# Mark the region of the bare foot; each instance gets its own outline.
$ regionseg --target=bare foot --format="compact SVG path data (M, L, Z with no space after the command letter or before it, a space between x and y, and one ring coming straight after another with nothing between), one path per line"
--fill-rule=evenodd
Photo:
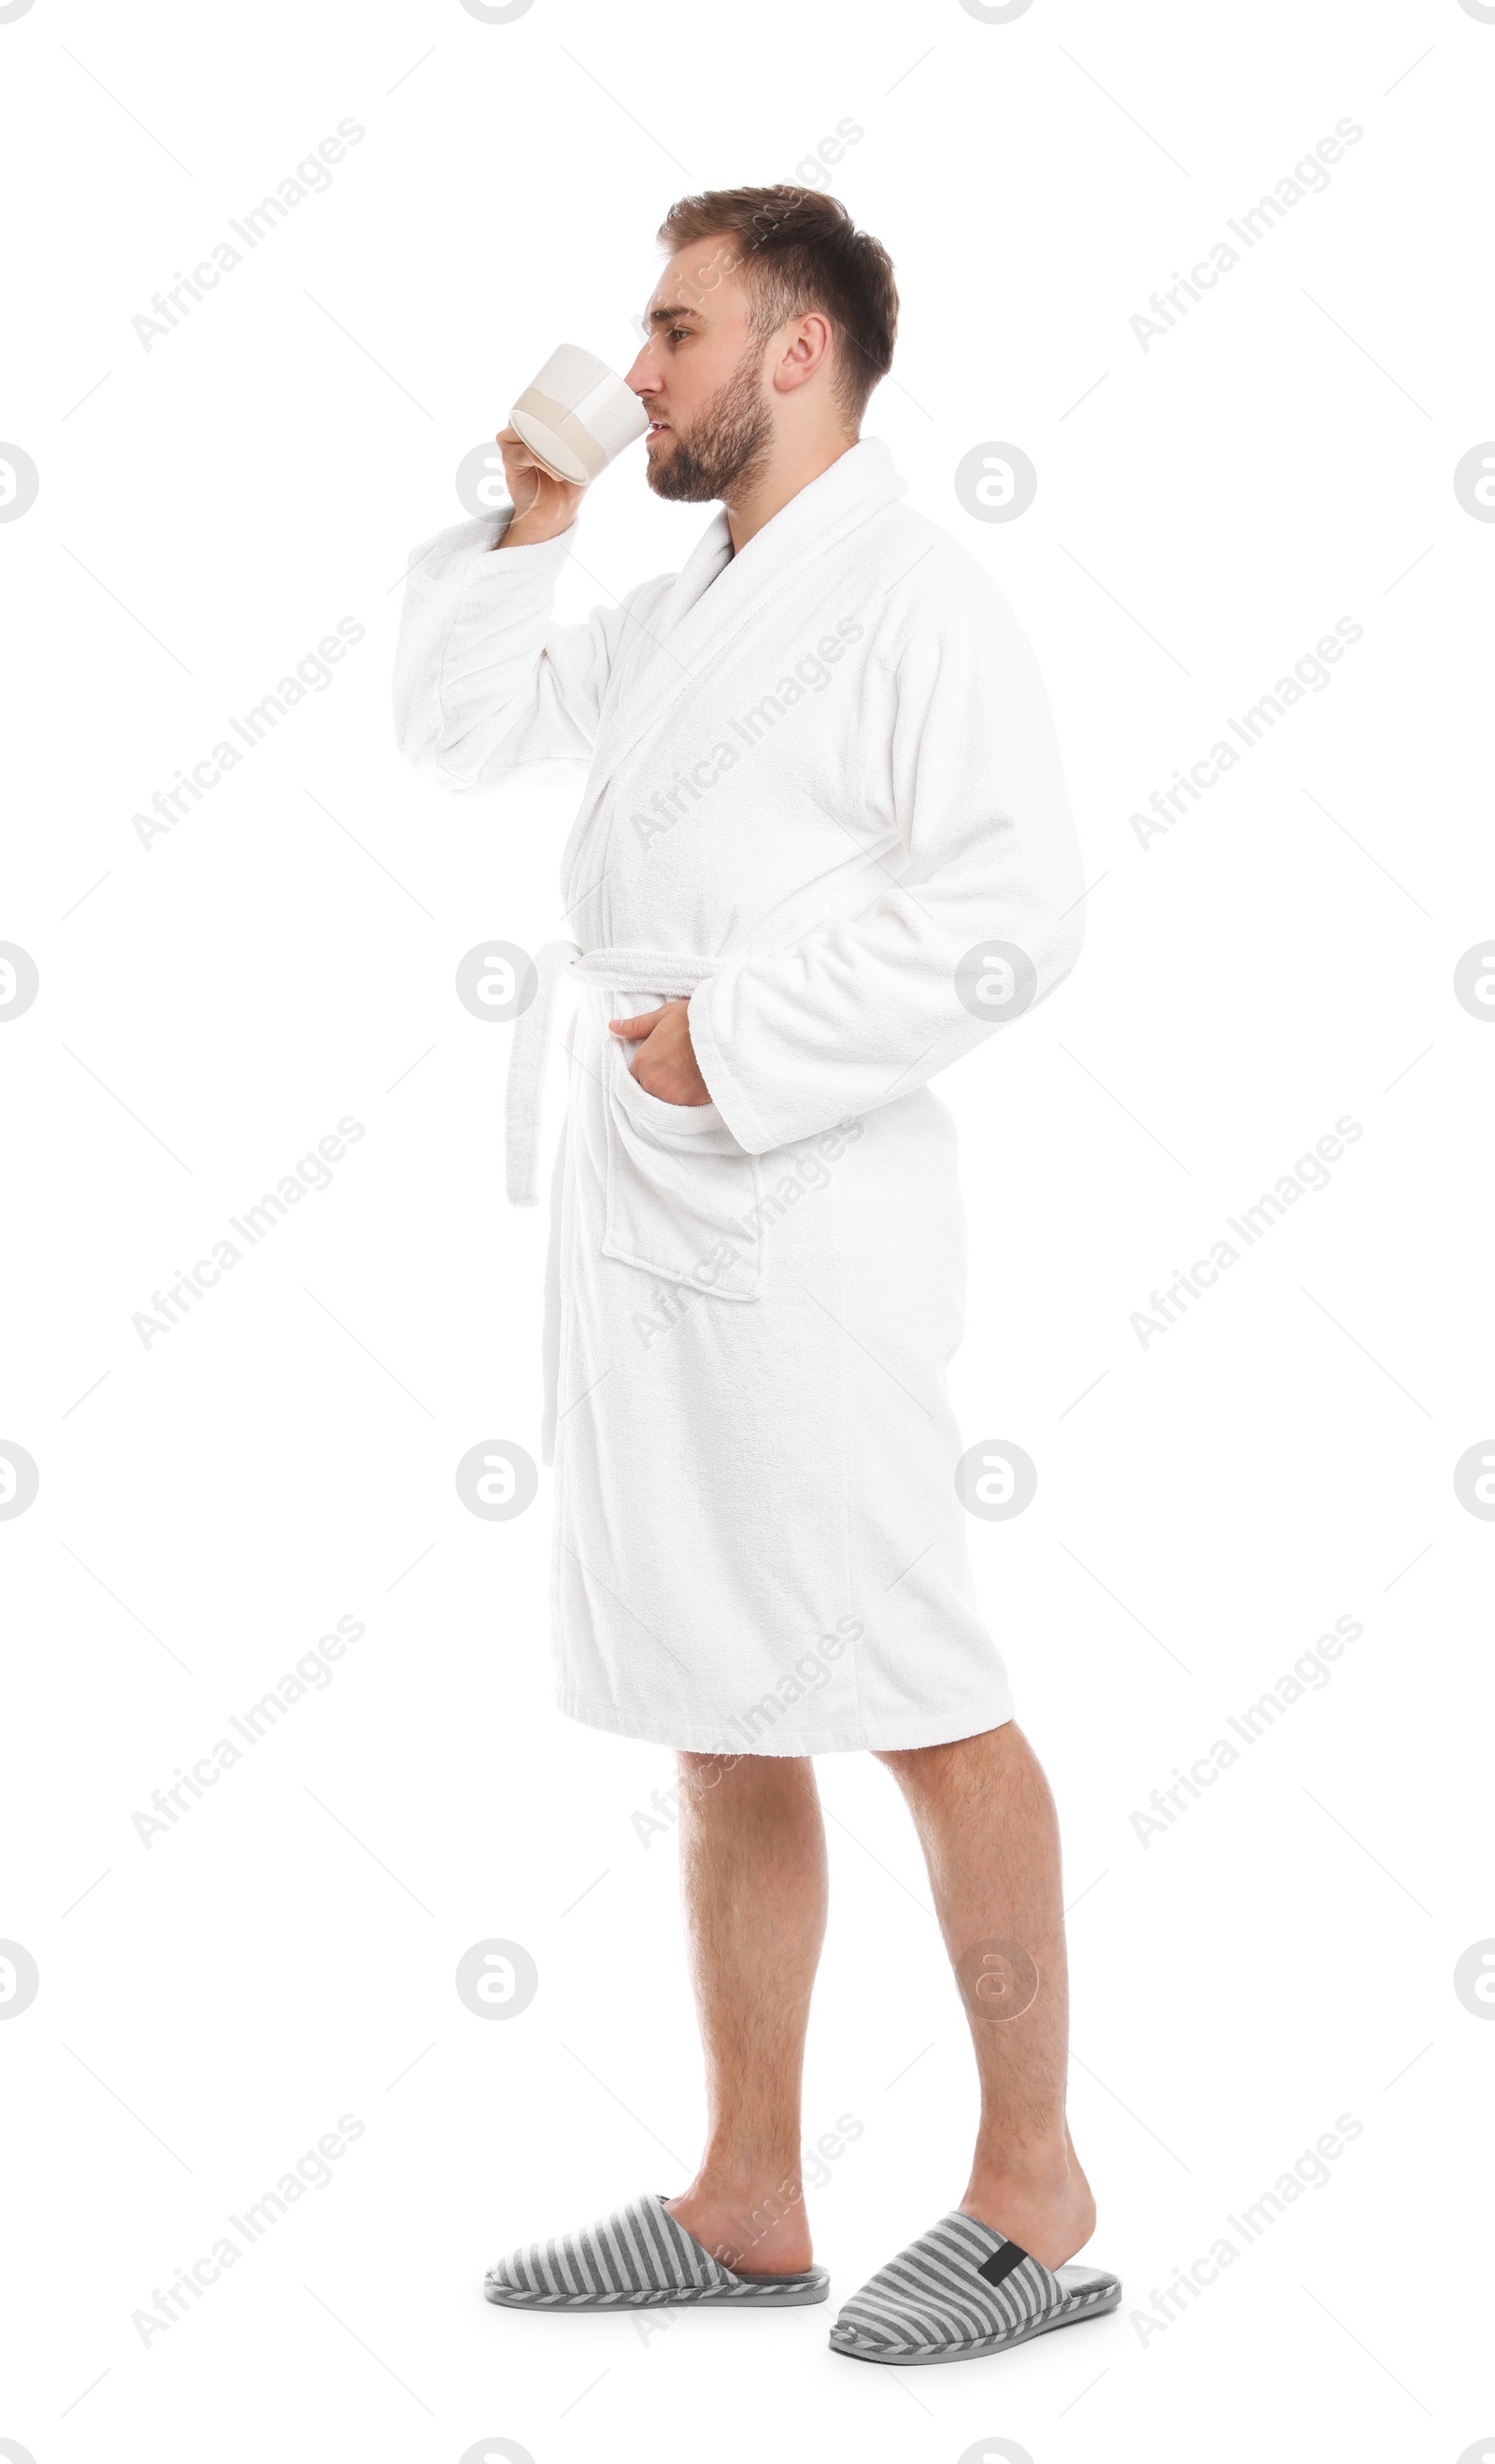
M1097 2210L1089 2186L1071 2149L1067 2161L1025 2166L1009 2158L976 2167L959 2211L988 2225L1052 2270L1064 2264L1083 2248L1093 2233Z
M750 2185L730 2191L698 2179L687 2191L666 2202L668 2211L723 2265L741 2273L785 2275L801 2273L812 2264L812 2247L802 2185L796 2175L768 2189Z

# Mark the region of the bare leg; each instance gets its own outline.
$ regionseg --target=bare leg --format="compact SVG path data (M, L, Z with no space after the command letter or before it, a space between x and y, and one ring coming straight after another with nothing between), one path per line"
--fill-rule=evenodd
M682 1873L688 1942L707 2077L709 2143L691 2189L667 2203L678 2221L724 2263L751 2273L794 2273L810 2265L811 2244L801 2178L801 2082L810 1994L824 1930L826 1900L825 1844L812 1763L799 1758L712 1756L682 1752L680 1813Z
M1065 2114L1067 2052L1067 1990L1057 1820L1045 1778L1025 1738L1012 1723L952 1745L880 1755L900 1783L920 1836L941 1926L971 2025L980 2085L980 2123L972 2174L960 2207L1052 2268L1063 2264L1088 2241L1095 2220L1094 2202L1069 2139Z

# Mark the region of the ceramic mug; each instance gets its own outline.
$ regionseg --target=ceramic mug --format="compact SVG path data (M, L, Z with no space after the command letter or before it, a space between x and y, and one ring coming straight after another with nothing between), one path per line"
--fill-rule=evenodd
M538 463L553 477L576 485L588 485L629 444L647 432L650 420L638 396L602 362L576 345L561 344L515 403L509 421Z

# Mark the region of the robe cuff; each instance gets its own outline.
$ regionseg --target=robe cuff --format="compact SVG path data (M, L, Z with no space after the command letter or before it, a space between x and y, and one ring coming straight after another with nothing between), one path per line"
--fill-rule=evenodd
M503 549L504 557L527 567L547 561L559 566L569 553L579 527L579 518L575 517L567 529L547 540L528 543ZM502 509L495 524L484 526L493 530L492 553L495 553L515 517L515 508L511 505Z
M502 550L502 563L498 561L497 546L515 517L513 505L503 507L495 517L475 518L441 534L409 569L408 577L445 593L510 575L511 579L526 572L532 576L557 573L568 555L577 533L577 520L554 539Z

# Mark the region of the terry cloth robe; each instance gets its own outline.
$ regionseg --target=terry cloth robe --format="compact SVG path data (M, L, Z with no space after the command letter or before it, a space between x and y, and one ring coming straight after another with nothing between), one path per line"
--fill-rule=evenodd
M719 512L679 574L649 582L577 626L552 622L552 592L576 536L493 553L508 516L458 525L414 552L395 685L398 734L407 758L448 789L503 794L508 826L521 826L524 763L571 756L591 765L561 865L561 901L574 942L542 953L541 989L511 1032L511 1196L532 1197L538 1091L555 982L574 985L566 1130L554 1182L548 1385L556 1483L552 1630L561 1708L583 1724L680 1749L780 1755L931 1745L983 1731L1013 1716L1007 1674L976 1603L956 1472L962 1449L943 1374L961 1332L965 1242L952 1118L926 1082L994 1030L960 993L995 967L1016 1009L1046 995L1071 968L1081 941L1081 873L1051 715L1030 649L1002 598L966 551L898 501L906 491L882 442L862 440L801 492L736 557ZM645 1092L605 1022L688 994L691 1036L712 1102L677 1107Z

